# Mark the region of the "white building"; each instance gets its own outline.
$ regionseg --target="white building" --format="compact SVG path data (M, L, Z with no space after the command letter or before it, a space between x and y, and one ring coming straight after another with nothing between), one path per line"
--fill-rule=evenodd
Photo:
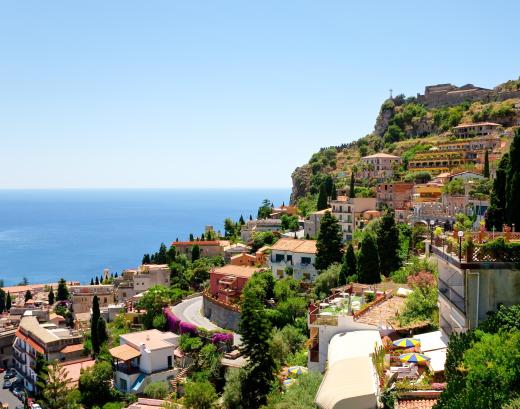
M341 226L344 241L351 241L354 231L359 227L363 227L362 219L365 212L376 209L377 199L375 198L350 198L346 196L338 196L337 200L331 200L332 213L338 220Z
M269 260L269 265L275 278L283 278L292 271L292 278L299 279L310 282L314 281L318 273L314 265L316 256L316 240L304 240L298 239L282 238L275 243L271 248L271 252Z
M169 287L170 283L170 270L167 264L160 265L148 264L139 266L133 277L134 290L136 294L146 291L152 287L157 285L161 285Z
M174 366L174 353L179 343L180 336L170 332L162 332L154 329L146 331L125 334L120 336L120 346L110 349L110 353L114 362L114 386L121 391L137 393L142 392L145 386L152 382L164 381L175 377L178 371Z
M304 225L304 237L307 237L316 239L320 230L321 224L321 219L326 212L331 210L330 208L319 211L311 213L305 218Z

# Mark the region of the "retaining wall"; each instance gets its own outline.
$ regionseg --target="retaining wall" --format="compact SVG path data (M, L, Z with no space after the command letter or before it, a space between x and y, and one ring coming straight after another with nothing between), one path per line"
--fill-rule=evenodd
M222 303L215 300L203 294L203 313L205 317L209 319L218 326L222 328L237 332L239 328L240 316L240 312L235 309L237 308L231 308Z

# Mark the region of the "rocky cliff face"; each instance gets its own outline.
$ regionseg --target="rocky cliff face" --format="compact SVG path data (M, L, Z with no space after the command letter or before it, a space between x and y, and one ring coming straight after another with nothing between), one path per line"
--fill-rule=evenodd
M382 109L376 119L376 122L374 128L374 134L381 137L384 135L389 125L389 120L393 117L394 113L394 109Z
M309 193L311 179L312 173L311 167L308 163L295 169L291 176L292 178L292 186L293 184L290 200L291 204L295 204L298 198L303 197Z

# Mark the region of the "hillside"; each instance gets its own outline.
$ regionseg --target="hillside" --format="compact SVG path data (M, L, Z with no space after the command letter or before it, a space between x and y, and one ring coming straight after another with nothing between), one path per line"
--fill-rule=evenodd
M436 143L455 139L452 130L456 125L478 122L494 122L503 126L504 132L503 138L508 139L511 133L510 128L520 124L520 78L499 85L493 89L480 88L469 84L459 87L448 84L442 84L426 87L424 96L419 94L415 97L396 96L383 102L375 122L374 132L351 143L333 147L324 148L312 155L308 163L295 169L292 175L293 184L291 202L295 203L300 199L317 193L321 183L328 175L332 176L338 189L346 187L353 168L358 165L361 157L379 152L390 153L402 157L405 163L403 173L407 172L406 163L418 152L428 149ZM363 181L365 187L371 187L369 182Z

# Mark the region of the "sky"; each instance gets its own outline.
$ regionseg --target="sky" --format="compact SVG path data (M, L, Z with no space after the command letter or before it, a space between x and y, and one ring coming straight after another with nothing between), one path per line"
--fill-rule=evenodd
M520 1L351 1L262 0L258 1L93 0L86 2L26 0L0 2L0 188L61 188L290 187L290 173L320 148L350 142L371 132L382 101L392 92L413 95L424 90L424 85L448 82L489 87L520 76Z

